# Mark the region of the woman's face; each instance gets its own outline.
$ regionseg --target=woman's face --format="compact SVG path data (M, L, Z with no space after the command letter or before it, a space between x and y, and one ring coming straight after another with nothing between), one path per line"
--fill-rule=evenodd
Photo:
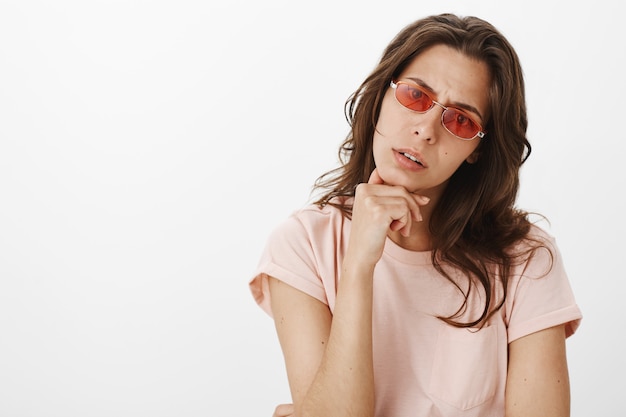
M395 90L390 87L384 97L373 140L373 153L378 173L386 184L403 186L409 191L428 196L432 199L440 196L451 176L463 162L473 163L480 157L476 150L482 138L477 137L472 140L461 140L448 131L442 124L443 107L436 105L424 113L415 112L401 105L395 98ZM444 105L462 109L480 125L485 126L489 115L488 95L490 80L489 70L485 63L470 58L447 46L437 44L418 55L395 81L417 84L424 88L434 100Z

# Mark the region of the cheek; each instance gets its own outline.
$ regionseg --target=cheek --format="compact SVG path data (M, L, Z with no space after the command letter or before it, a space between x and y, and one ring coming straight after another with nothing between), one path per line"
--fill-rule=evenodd
M451 148L449 147L441 152L441 161L445 163L449 168L450 170L454 171L467 160L472 157L475 151L477 146L472 144L471 146L463 146L459 147L460 144L457 141L451 144L456 148Z
M400 129L404 119L395 107L395 98L388 94L383 100L383 101L376 125L376 131L383 136L391 135Z
M372 151L375 164L378 165L380 162L380 156L382 152L383 143L385 139L377 132L375 132L373 138L372 147Z

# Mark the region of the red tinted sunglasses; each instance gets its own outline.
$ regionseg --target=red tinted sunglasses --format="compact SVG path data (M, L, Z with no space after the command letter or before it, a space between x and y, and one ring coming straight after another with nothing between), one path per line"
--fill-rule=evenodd
M441 119L443 125L448 132L460 139L465 140L471 140L477 137L483 138L485 134L480 124L473 120L468 113L460 109L452 107L448 107L434 100L425 89L417 84L400 81L395 83L391 81L390 86L394 91L396 100L403 106L413 111L420 113L424 113L431 109L435 104L443 108Z

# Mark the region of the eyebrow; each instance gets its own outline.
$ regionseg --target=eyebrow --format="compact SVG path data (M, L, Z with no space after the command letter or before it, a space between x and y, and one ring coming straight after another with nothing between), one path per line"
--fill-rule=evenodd
M471 112L476 114L480 118L481 124L484 124L484 119L482 115L477 108L466 103L460 102L452 102L450 106L445 107L457 107ZM415 77L405 77L408 79L416 83L422 87L427 90L435 96L437 95L433 88L429 86L426 82L419 78Z

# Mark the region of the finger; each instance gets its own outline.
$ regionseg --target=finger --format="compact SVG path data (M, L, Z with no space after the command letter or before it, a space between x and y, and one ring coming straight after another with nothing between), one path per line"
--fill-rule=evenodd
M413 220L418 220L414 211L409 207L404 206L403 211L405 213L397 213L400 215L392 220L389 226L392 231L400 231L401 235L406 237L410 236L410 232L412 227ZM421 215L418 208L416 213L421 221Z
M407 227L407 224L400 220L393 220L390 225L390 229L393 231L397 231L399 230L402 235L406 237L410 236L410 227Z
M371 184L384 184L384 182L380 176L376 167L372 172L369 178L368 183Z
M274 412L273 417L288 417L292 415L294 411L294 407L293 404L281 404L276 407Z
M419 206L423 206L429 203L430 202L430 198L424 195L412 194L413 196L413 198Z
M430 202L430 198L426 196L412 194L412 204L410 204L411 210L412 219L416 221L422 221L423 217L421 213L421 207L429 203Z

